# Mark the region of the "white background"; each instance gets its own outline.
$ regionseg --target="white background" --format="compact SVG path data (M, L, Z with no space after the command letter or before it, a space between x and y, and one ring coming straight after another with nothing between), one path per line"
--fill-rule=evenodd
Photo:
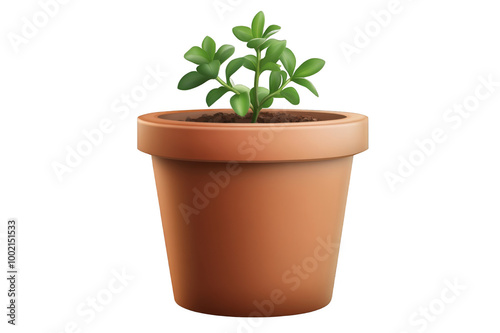
M0 174L1 262L5 262L5 221L12 216L19 220L19 322L16 328L6 324L6 279L0 282L1 332L74 332L394 332L498 332L500 304L499 177L500 162L498 158L500 85L493 88L476 106L475 89L481 85L480 76L500 82L499 8L493 0L454 1L400 0L399 10L380 31L371 12L387 9L390 1L251 1L247 0L169 1L149 0L67 1L39 30L15 48L11 40L13 35L22 36L23 27L43 10L36 0L4 1L0 4L1 53L0 70ZM300 62L315 56L326 60L325 69L311 79L320 92L320 99L301 88L302 108L358 112L370 117L370 149L355 157L332 304L310 314L266 319L249 328L246 319L197 314L177 306L173 299L150 157L136 150L136 116L162 110L204 108L209 85L185 93L175 89L181 76L195 68L183 58L184 52L210 34L218 44L235 44L239 56L250 51L230 33L235 25L249 25L254 13L264 10L268 23L284 27L277 37L286 39ZM74 149L85 137L82 132L97 128L104 118L113 121L113 130L60 181L52 167L54 162L64 163L68 147ZM147 67L169 73L129 114L112 112L123 94L130 94L148 74ZM123 270L134 278L92 318L76 313L90 298L105 294L114 273ZM411 158L421 164L408 171L392 189L386 178L388 172L397 174L401 159ZM446 138L424 156L414 141L430 139L435 129L442 129ZM449 109L468 101L471 110L466 118L445 119ZM340 47L345 43L357 46L357 53L347 58ZM366 45L360 43L358 30L373 29ZM447 284L456 282L467 289L450 294ZM423 320L418 311L431 307L432 319ZM214 106L228 107L227 95ZM443 293L453 300L445 304L441 299ZM273 107L289 107L282 99Z

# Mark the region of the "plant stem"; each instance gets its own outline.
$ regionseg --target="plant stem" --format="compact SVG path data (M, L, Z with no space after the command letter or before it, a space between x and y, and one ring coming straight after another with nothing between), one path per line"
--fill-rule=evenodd
M252 123L258 122L257 121L258 115L260 111L262 108L258 98L258 90L260 73L260 69L261 53L260 49L256 49L257 57L257 61L255 75L254 86L255 100L255 104L252 116Z
M225 82L219 77L216 78L216 79L220 84L228 89L233 92L237 94L240 94L240 92L234 88L229 85Z

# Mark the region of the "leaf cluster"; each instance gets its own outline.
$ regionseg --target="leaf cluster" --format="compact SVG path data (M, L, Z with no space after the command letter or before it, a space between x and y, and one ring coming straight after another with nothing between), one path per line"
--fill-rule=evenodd
M309 59L297 67L295 54L287 47L287 41L270 38L282 29L277 25L270 25L265 29L265 17L262 11L255 15L250 26L238 26L233 28L233 33L237 39L245 43L247 47L255 51L255 55L251 54L230 60L225 68L224 79L221 78L221 65L229 59L235 52L234 46L227 44L222 45L217 50L215 41L207 35L200 46L194 46L185 53L184 58L197 65L196 70L188 73L182 77L178 85L179 90L188 90L199 86L212 79L217 81L220 86L209 91L206 98L206 102L209 107L228 92L232 94L230 102L232 108L239 116L245 116L251 109L253 113L252 122L256 122L260 111L271 106L275 98L283 98L295 105L300 104L300 98L296 88L286 86L291 82L304 87L318 97L318 92L312 83L306 78L315 74L323 68L325 61L318 58ZM254 83L252 87L234 83L231 77L242 67L254 72ZM259 86L260 75L269 70L269 78L268 87Z

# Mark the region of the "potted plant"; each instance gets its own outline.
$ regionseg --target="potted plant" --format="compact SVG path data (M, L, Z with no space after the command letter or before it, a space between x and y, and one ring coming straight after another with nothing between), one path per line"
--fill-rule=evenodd
M254 18L250 27L238 26L233 29L234 35L256 53L231 60L225 68L225 80L220 77L221 67L234 53L234 46L223 45L217 49L213 38L205 37L201 47L192 47L184 57L197 65L196 71L189 72L180 80L178 88L182 90L192 89L210 80L216 81L221 85L208 93L206 101L209 106L229 92L231 109L174 111L150 113L138 117L138 149L152 155L154 171L175 301L182 307L204 313L233 316L272 316L296 314L315 310L327 305L331 299L353 155L368 148L368 122L365 116L353 113L301 110L267 110L276 98L284 98L295 105L299 103L299 94L288 84L295 83L318 95L314 85L306 78L321 70L325 61L313 58L297 66L293 52L286 47L286 41L269 38L280 30L279 26L271 25L264 30L264 14L260 11ZM254 72L253 88L233 83L232 75L242 67ZM268 76L268 88L260 86L264 75Z

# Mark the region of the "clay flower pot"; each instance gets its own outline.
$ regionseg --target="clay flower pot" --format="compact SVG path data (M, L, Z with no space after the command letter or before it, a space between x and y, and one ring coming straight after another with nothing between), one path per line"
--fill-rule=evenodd
M295 112L320 119L316 122L273 124L236 124L183 122L186 117L197 117L207 113L233 112L233 110L205 110L162 112L143 115L138 118L138 149L152 155L153 164L175 301L182 307L204 313L232 316L274 316L296 314L315 310L325 306L331 301L353 155L366 150L368 146L368 118L354 113L297 110L265 110Z

